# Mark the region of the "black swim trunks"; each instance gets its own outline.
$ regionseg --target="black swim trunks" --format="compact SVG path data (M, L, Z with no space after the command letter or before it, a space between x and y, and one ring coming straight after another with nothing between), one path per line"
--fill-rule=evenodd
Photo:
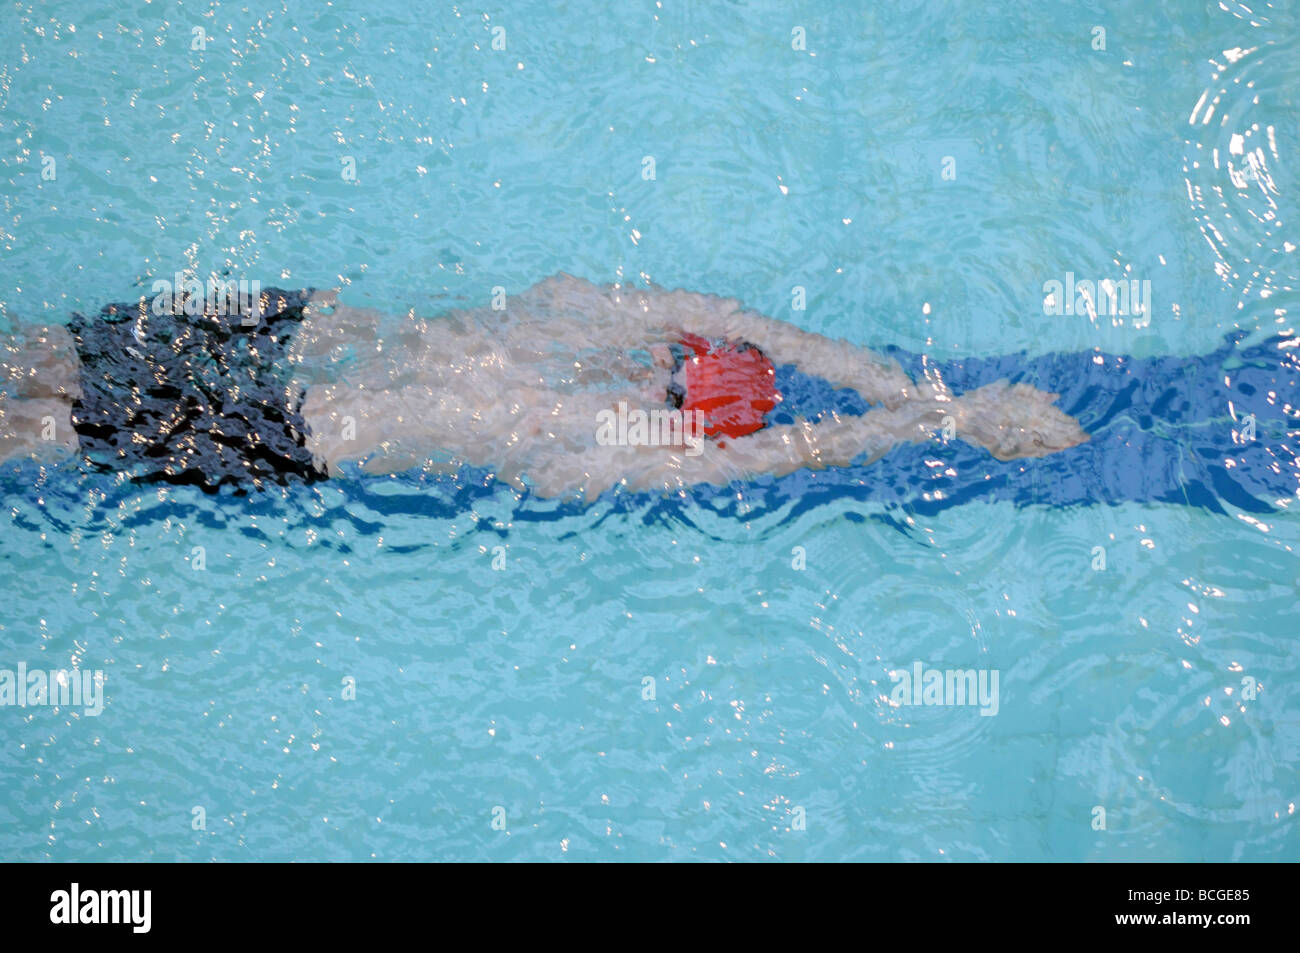
M325 478L305 446L307 427L299 411L303 393L289 384L288 345L311 291L262 290L259 314L232 313L228 304L208 305L204 313L190 314L169 304L165 314L156 313L151 300L107 306L95 317L76 314L69 326L80 358L81 396L73 402L72 420L81 449L93 466L106 471L127 471L137 481L191 484L213 493L226 484L241 493L269 482L281 484Z

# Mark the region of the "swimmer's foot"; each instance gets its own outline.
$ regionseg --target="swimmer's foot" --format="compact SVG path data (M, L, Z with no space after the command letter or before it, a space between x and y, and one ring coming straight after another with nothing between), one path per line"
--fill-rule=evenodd
M1012 385L1003 379L963 395L956 400L958 436L987 449L996 459L1003 460L1043 456L1078 445L1090 439L1077 420L1053 405L1060 395L1043 391L1024 383Z

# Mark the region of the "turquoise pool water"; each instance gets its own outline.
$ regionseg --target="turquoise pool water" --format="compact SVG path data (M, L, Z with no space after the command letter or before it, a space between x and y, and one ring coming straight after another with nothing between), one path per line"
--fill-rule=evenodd
M5 466L0 499L0 666L105 672L105 711L0 708L0 856L13 860L672 860L1300 860L1300 656L1295 647L1297 517L1152 503L1051 507L976 502L927 515L842 493L751 511L746 488L672 506L644 497L570 508L444 481L343 480L241 499L125 483L67 467ZM434 314L564 270L599 282L634 279L726 295L815 331L945 358L1093 349L1137 356L1206 354L1237 328L1254 338L1291 329L1300 261L1298 13L1280 4L912 3L856 9L827 4L514 4L502 12L377 1L289 12L279 5L13 4L0 11L0 314L9 327L54 322L142 292L178 270L230 273L286 287L338 286L353 304ZM890 672L914 664L999 672L999 710L892 705ZM1044 283L1067 275L1151 281L1150 323L1043 313ZM792 287L806 288L807 310L792 310Z

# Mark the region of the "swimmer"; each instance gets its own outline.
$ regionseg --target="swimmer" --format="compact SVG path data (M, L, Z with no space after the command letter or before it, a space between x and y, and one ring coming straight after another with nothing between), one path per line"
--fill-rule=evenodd
M596 285L561 273L507 300L504 309L458 309L435 319L393 316L340 304L333 293L263 291L255 324L210 307L206 314L156 313L151 301L107 307L98 315L22 333L0 352L0 458L78 454L93 468L126 471L139 480L243 488L338 476L349 463L365 474L483 467L507 484L542 497L580 496L589 501L607 490L662 491L876 460L900 444L935 440L946 432L1003 460L1049 455L1090 439L1077 421L1052 404L1058 395L1005 379L956 395L939 379L912 378L894 360L747 310L734 300L683 291ZM855 392L872 406L865 413L775 424L771 418L782 402L776 370L786 364ZM663 419L667 410L681 412L680 441L600 440L613 412Z

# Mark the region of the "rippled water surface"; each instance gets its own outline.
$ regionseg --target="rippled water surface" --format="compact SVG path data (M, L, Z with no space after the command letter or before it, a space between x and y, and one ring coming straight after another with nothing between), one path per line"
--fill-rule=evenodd
M0 853L7 859L807 859L964 860L1300 859L1300 655L1296 650L1295 484L1261 512L1228 498L1035 505L1032 491L941 508L811 479L666 498L608 495L590 507L526 498L480 477L348 478L239 498L24 463L0 473L0 667L103 669L108 703L99 718L66 708L0 709ZM154 278L225 271L285 287L339 287L348 302L397 314L485 304L496 285L515 292L560 269L601 283L627 279L726 295L814 331L936 359L1088 351L1144 357L1206 355L1237 330L1252 342L1292 330L1300 268L1300 22L1289 4L1206 3L817 5L776 3L511 4L508 12L374 0L317 7L246 4L8 4L0 14L0 315L9 328L53 322L149 291ZM892 705L890 671L925 666L999 671L999 711ZM1044 314L1044 283L1065 276L1151 281L1151 318ZM1260 441L1295 448L1294 394L1255 395L1278 415ZM1202 443L1187 428L1165 435L1142 467L1195 456ZM1205 405L1198 418L1231 444L1235 409ZM791 287L806 288L807 310L792 311ZM1055 479L1033 468L1007 480Z

